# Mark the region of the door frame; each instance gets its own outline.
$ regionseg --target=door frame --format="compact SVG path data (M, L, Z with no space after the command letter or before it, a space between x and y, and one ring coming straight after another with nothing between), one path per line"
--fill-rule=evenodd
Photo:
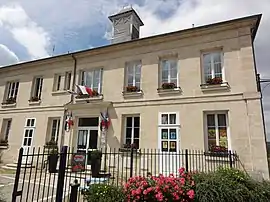
M78 153L78 143L79 131L82 130L87 130L86 148L87 149L80 149L80 151L85 151L86 157L86 166L91 166L87 164L88 160L88 152L91 151L96 150L94 149L89 149L90 132L92 130L96 130L98 131L97 144L97 148L99 148L99 127L97 126L84 126L82 127L78 127L77 129L76 144L76 150Z

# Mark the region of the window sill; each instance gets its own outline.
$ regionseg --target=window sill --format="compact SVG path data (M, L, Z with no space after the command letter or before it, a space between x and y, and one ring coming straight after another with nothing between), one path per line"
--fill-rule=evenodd
M3 149L8 149L10 147L7 145L0 145L0 150Z
M137 97L141 97L143 95L143 91L141 89L140 91L134 92L128 92L126 91L122 92L124 98Z
M158 88L157 90L158 94L162 95L163 94L175 94L183 92L181 91L183 90L179 87L175 87L177 88L168 89Z
M41 100L35 101L29 101L31 100L28 101L29 105L37 105L41 104Z
M10 104L6 103L2 103L2 108L15 107L17 103L12 103Z
M52 94L54 96L61 95L70 94L66 91L62 90L60 91L53 91Z
M75 98L75 101L78 102L83 102L88 101L86 102L92 101L96 101L103 100L103 96L101 93L100 95L92 97L86 98Z
M217 84L201 84L200 86L202 91L208 91L223 90L228 90L230 87L228 83L229 82L223 82L225 83Z

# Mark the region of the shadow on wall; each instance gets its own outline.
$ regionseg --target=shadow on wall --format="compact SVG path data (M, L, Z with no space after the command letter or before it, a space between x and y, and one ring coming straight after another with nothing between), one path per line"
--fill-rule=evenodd
M110 149L111 147L112 149L120 147L120 140L114 135L115 133L114 129L112 124L111 124L108 130L107 137L107 143ZM110 108L109 108L108 112L111 120L113 119L117 120L118 118L118 116L117 115L114 107Z

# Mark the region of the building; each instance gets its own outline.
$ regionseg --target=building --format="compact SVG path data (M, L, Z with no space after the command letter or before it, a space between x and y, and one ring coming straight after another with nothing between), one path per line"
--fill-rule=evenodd
M125 144L135 143L137 148L157 148L164 152L175 152L181 149L190 149L209 150L212 145L222 146L237 152L247 171L261 174L264 178L268 179L269 175L266 150L266 142L261 102L261 95L258 85L253 43L262 15L256 15L155 36L144 38L139 38L142 21L132 8L126 8L115 15L109 17L113 25L113 38L111 44L103 47L8 66L0 68L0 98L2 102L0 112L1 138L8 140L9 145L4 151L3 157L4 162L16 161L19 148L43 147L51 139L57 141L59 146L68 145L82 151L98 148L104 144L100 129L100 113L108 111L111 123L106 135L105 145L110 148L121 148ZM76 90L76 84L89 87L93 96L76 96L67 92ZM73 117L74 124L70 130L65 130L66 114Z

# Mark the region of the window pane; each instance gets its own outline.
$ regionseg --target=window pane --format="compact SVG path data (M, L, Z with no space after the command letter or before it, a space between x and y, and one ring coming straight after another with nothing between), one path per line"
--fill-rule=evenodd
M28 136L31 137L32 137L33 134L33 130L29 130L29 132Z
M210 64L211 62L211 54L210 53L208 54L204 54L203 57L203 63L206 64Z
M139 145L140 147L139 143L139 139L134 139L133 142L135 144L135 148L138 149L139 149Z
M27 146L31 146L32 138L28 138L28 142Z
M207 117L207 124L208 128L210 126L215 126L215 118L214 114L208 114Z
M128 86L133 86L134 85L133 80L133 75L128 75Z
M168 129L162 129L161 132L161 139L169 139L168 134Z
M139 138L139 134L140 130L139 128L134 128L134 138Z
M31 120L29 119L27 119L27 123L26 126L30 126L31 122Z
M221 63L218 63L214 64L214 67L215 77L221 77L222 73L222 68Z
M168 80L169 75L168 77L169 73L168 70L164 70L166 71L162 71L162 80L164 83L169 81Z
M225 127L220 127L219 130L219 146L223 146L227 148L227 128Z
M226 126L226 115L224 114L218 114L218 126Z
M208 130L208 139L216 139L216 132L215 128L213 128L209 127Z
M177 87L177 78L173 79L172 80L171 78L170 83L174 83Z
M23 137L28 137L29 131L30 130L25 130L25 136Z
M126 138L125 143L126 144L131 144L131 138Z
M134 117L134 127L140 127L140 117Z
M135 73L137 74L141 74L141 63L140 62L136 64L135 65Z
M132 117L127 117L126 120L126 127L132 127Z
M23 146L26 146L27 144L27 138L24 138Z
M170 119L169 121L171 121L168 123L172 124L176 124L176 114L171 114L169 115Z
M171 60L170 63L170 77L173 78L177 78L177 61L175 60Z
M161 119L161 124L168 124L168 114L162 114Z
M221 53L212 53L213 61L215 63L221 63Z
M98 135L98 130L91 130L90 133L89 144L89 148L92 149L97 149L97 145Z
M31 119L31 126L34 126L35 122L35 119Z
M177 139L176 130L177 129L170 129L170 133L169 138L171 140L176 140Z
M140 78L141 80L140 75L141 74L136 74L135 77L135 82L140 82Z
M99 124L99 118L97 117L93 117L91 118L79 118L79 121L78 126L83 126L81 127L86 126L98 126Z
M92 81L93 83L92 79L93 75L92 77L92 72L84 72L84 81L83 85L87 86L91 88L92 88Z
M213 139L209 140L208 141L208 149L210 149L215 146L216 146L216 140L211 140Z
M132 128L126 128L126 138L132 138Z

